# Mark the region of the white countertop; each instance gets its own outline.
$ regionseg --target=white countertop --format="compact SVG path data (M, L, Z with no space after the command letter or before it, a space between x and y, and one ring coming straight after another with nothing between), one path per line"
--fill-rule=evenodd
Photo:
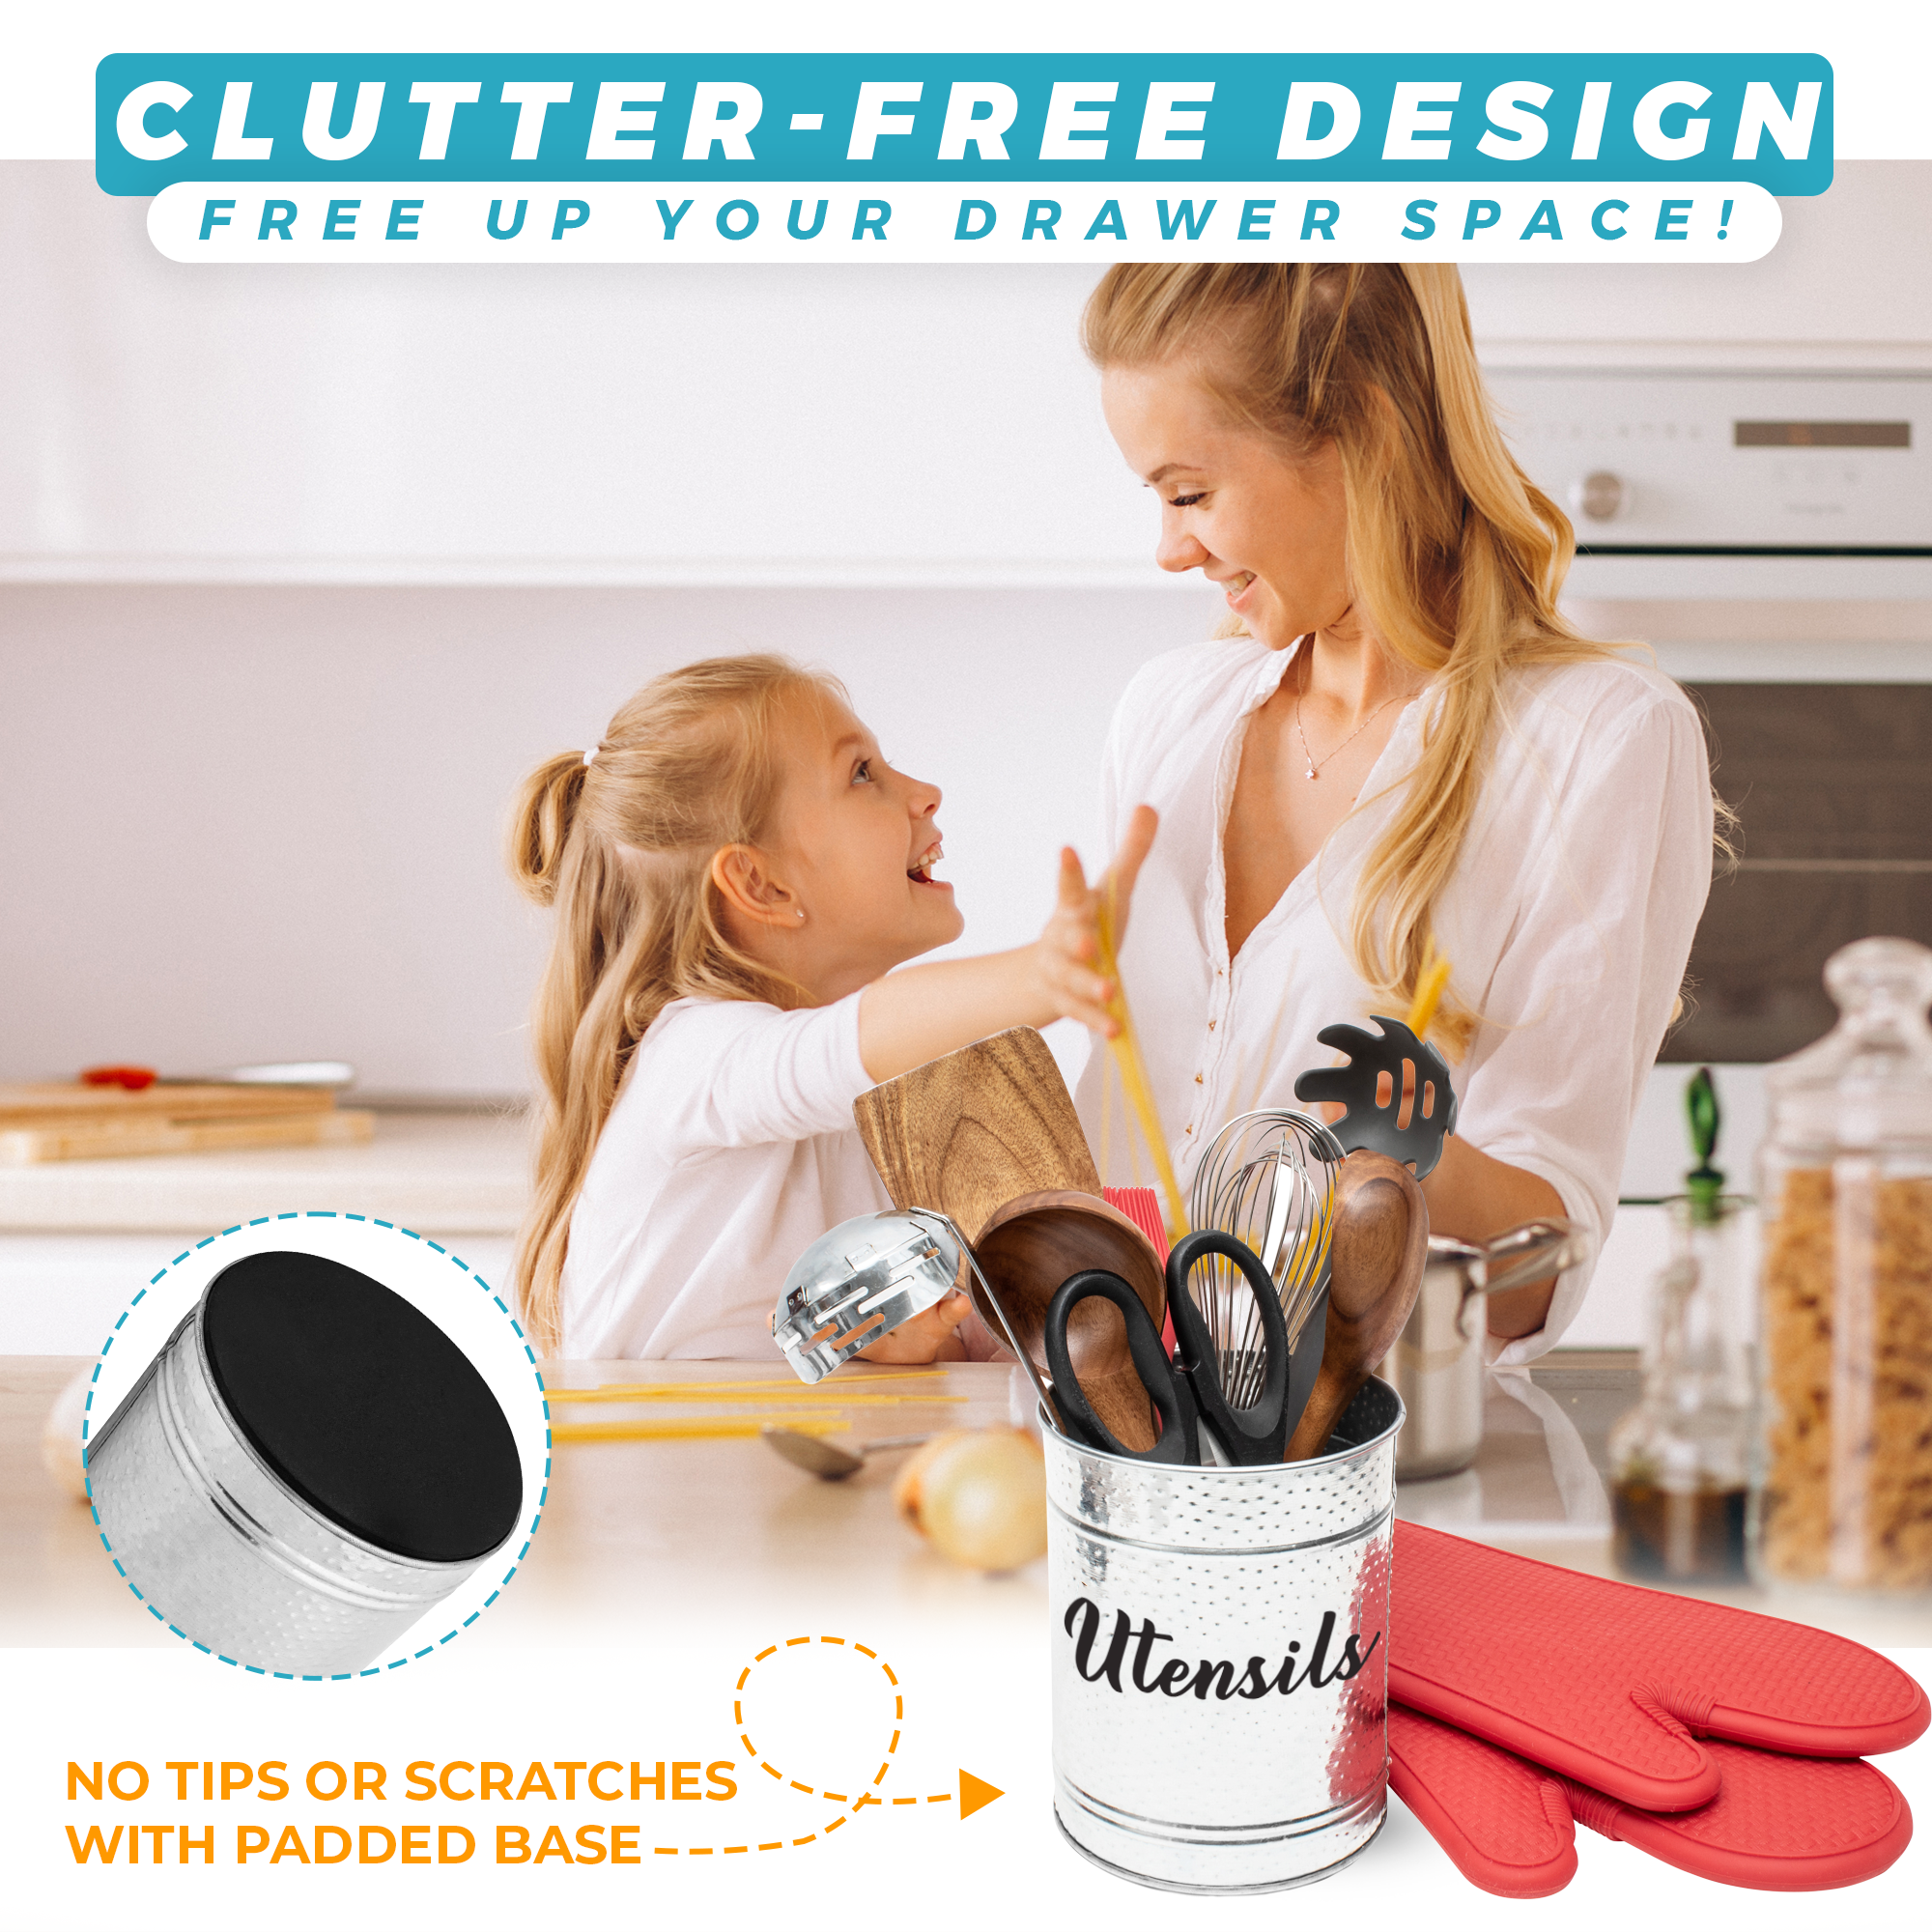
M365 1145L211 1152L57 1162L0 1169L0 1232L86 1234L211 1229L291 1208L359 1212L435 1234L510 1236L520 1222L527 1193L529 1130L522 1115L386 1112L378 1116L374 1139Z

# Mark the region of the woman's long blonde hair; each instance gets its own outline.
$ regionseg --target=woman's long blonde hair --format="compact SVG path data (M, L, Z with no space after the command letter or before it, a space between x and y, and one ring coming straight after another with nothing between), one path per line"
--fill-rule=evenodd
M775 655L748 655L696 662L652 680L616 712L589 765L578 750L551 756L526 779L514 806L507 849L509 869L527 896L557 914L552 948L533 1010L531 1043L544 1096L531 1207L520 1235L514 1270L522 1318L540 1352L554 1353L560 1342L560 1288L571 1216L597 1141L635 1046L667 1003L687 996L762 1000L789 1009L803 1003L804 991L739 950L726 933L709 866L720 848L765 838L781 785L781 720L800 699L821 700L838 692L834 681Z
M1348 564L1353 587L1375 634L1400 661L1436 679L1443 696L1425 726L1422 754L1390 824L1366 861L1351 910L1350 943L1357 972L1388 1011L1405 1012L1423 966L1435 902L1452 875L1479 800L1506 677L1519 667L1605 658L1614 647L1583 639L1555 608L1576 547L1570 520L1525 476L1500 437L1477 361L1460 274L1451 264L1118 265L1106 271L1082 318L1085 351L1100 368L1182 363L1233 415L1275 439L1292 458L1332 440L1346 478ZM1435 1028L1453 1054L1466 1045L1477 1019L1450 991Z

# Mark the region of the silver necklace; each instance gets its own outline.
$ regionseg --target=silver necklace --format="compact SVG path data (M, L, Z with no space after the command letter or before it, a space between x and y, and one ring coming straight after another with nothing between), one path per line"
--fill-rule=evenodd
M1305 679L1298 680L1295 712L1295 724L1307 766L1305 777L1311 781L1317 780L1320 774L1319 765L1330 762L1350 743L1362 734L1381 712L1398 699L1394 696L1376 708L1356 730L1335 747L1318 763L1309 747L1302 724L1301 710Z

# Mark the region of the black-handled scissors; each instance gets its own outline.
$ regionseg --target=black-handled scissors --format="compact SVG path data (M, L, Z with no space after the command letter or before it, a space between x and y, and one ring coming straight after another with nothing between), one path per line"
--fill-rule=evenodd
M1087 1269L1068 1277L1055 1293L1046 1310L1043 1338L1054 1406L1067 1434L1091 1448L1114 1455L1163 1463L1194 1464L1199 1463L1198 1413L1192 1390L1178 1362L1169 1361L1162 1339L1138 1293L1120 1276L1108 1270ZM1094 1410L1074 1372L1067 1343L1068 1325L1076 1306L1092 1296L1108 1300L1119 1310L1124 1320L1130 1355L1141 1381L1160 1416L1160 1429L1152 1449L1133 1450L1121 1443Z
M1175 1463L1199 1463L1199 1425L1204 1417L1232 1463L1242 1465L1282 1462L1292 1419L1289 1413L1290 1350L1277 1288L1254 1251L1230 1235L1209 1229L1187 1236L1171 1250L1166 1268L1166 1291L1179 1347L1171 1361L1141 1299L1122 1278L1104 1270L1085 1270L1064 1281L1045 1312L1044 1342L1056 1404L1067 1432L1094 1449L1137 1460ZM1078 1303L1095 1294L1113 1303L1125 1321L1130 1356L1162 1423L1153 1448L1139 1452L1122 1446L1093 1410L1074 1374L1066 1342L1068 1321ZM1210 1254L1233 1261L1258 1302L1264 1357L1264 1386L1257 1403L1236 1410L1226 1400L1214 1346L1187 1284L1191 1268Z

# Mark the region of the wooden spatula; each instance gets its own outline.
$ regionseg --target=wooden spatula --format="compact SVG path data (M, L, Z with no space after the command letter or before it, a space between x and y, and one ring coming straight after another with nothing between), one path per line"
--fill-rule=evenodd
M1312 1393L1288 1444L1286 1460L1293 1462L1321 1455L1334 1426L1402 1329L1417 1296L1427 1257L1429 1225L1426 1199L1408 1168L1379 1153L1361 1150L1347 1156L1337 1177L1329 1255L1330 1277L1321 1365Z
M1100 1180L1061 1072L1040 1034L1030 1028L1014 1028L918 1067L861 1095L853 1108L860 1136L895 1207L923 1207L945 1212L973 1246L1001 1208L1022 1196L1059 1190L1100 1196Z

